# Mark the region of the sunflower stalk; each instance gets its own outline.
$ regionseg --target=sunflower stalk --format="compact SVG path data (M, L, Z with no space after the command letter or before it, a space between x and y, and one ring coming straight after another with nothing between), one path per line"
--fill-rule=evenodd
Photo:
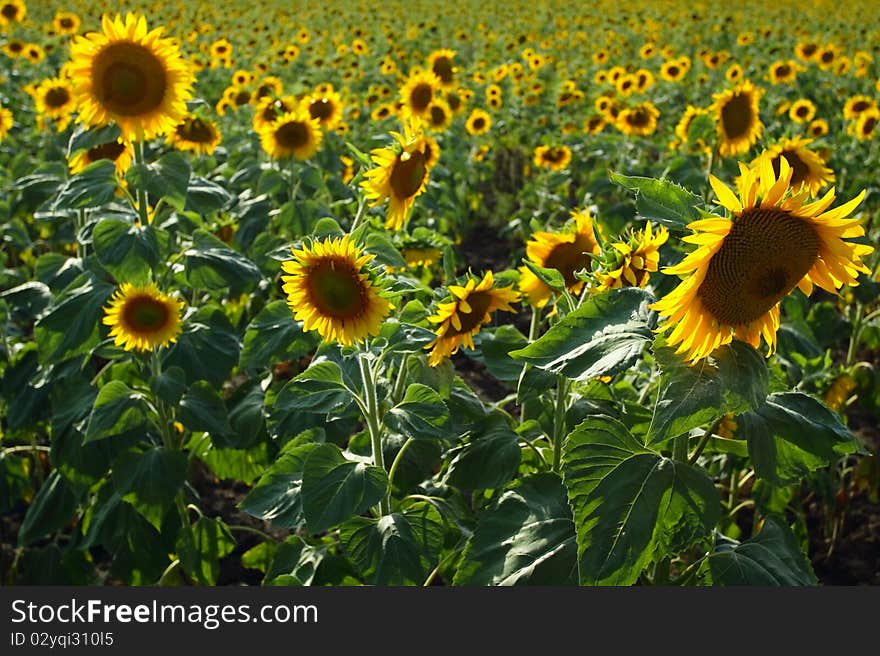
M146 190L139 186L137 189L137 210L140 220L141 225L145 226L149 224L148 211L148 200ZM136 165L146 166L144 147L144 143L141 139L134 143L134 157Z
M557 377L557 387L554 417L553 444L553 458L552 471L556 473L560 472L562 446L566 433L565 418L568 390L568 379L560 373Z
M375 466L385 470L379 409L374 373L368 359L370 354L362 352L357 356L364 390L364 416L371 440L372 454ZM390 482L385 496L380 501L380 515L390 514Z

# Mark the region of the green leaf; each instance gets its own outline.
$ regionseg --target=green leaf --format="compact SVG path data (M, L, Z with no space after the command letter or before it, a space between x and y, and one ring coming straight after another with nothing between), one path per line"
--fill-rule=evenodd
M188 186L186 204L185 209L204 216L219 211L228 205L232 200L232 196L220 185L210 180L196 176L191 179Z
M186 381L185 372L179 367L168 367L161 371L159 375L152 378L150 383L151 391L163 401L169 405L176 406L179 402L186 389Z
M326 550L325 548L309 546L299 536L290 536L285 541L278 545L272 562L266 573L263 585L286 585L307 586L312 584L318 566L322 560Z
M186 455L180 451L168 449L164 447L155 447L141 452L137 451L127 452L114 461L112 477L115 486L121 495L133 494L137 501L147 504L170 504L176 495L182 488L186 478L187 462Z
M354 516L364 512L378 503L385 493L387 486L386 472L380 468L348 460L337 446L330 444L318 444L309 454L304 463L302 490L304 515L310 532L314 534L324 531Z
M302 482L305 460L318 445L313 443L291 448L286 447L279 457L269 468L240 504L242 510L260 519L267 521L280 528L294 529L300 527L305 521L302 508Z
M415 439L437 440L450 437L450 414L448 409L439 394L427 386L417 383L409 386L403 400L386 414L385 419L386 425L393 430L406 436Z
M220 387L238 361L240 348L240 343L236 333L225 313L217 305L208 305L201 308L185 322L184 330L170 350L164 361L164 366L168 368L177 367L184 371L190 383L203 379L208 381L216 388Z
M503 325L494 330L481 331L475 340L476 345L482 355L482 360L491 374L499 380L515 384L519 379L524 366L522 362L510 357L510 352L526 347L529 340L513 325ZM541 376L550 376L545 372L541 372Z
M289 411L297 410L318 413L328 413L333 412L348 404L352 398L343 381L342 371L337 363L329 360L314 362L304 371L288 382L279 393L275 401L275 409Z
M194 287L215 290L228 289L231 294L239 294L247 289L251 289L261 279L262 275L258 267L243 255L231 249L223 242L205 230L196 230L193 235L193 247L185 252L185 268L188 282Z
M90 129L85 128L82 124L77 124L69 140L67 153L68 159L79 151L89 149L112 142L116 142L121 134L119 127L115 123L101 127Z
M649 445L657 444L698 427L707 427L727 413L738 414L758 407L764 403L769 390L769 371L765 359L749 345L737 340L716 350L713 355L714 361L704 360L690 366L668 348L655 348L655 354L661 366L660 391L647 436Z
M542 267L524 257L522 260L524 264L543 284L547 286L553 291L559 293L563 293L566 288L565 280L563 275L558 269Z
M203 431L211 434L213 442L219 446L230 446L223 442L223 438L230 438L233 432L223 400L211 385L205 381L197 381L191 385L180 401L178 416L182 424L193 431Z
M602 293L591 297L533 343L522 349L510 352L510 356L531 363L540 368L578 380L585 380L602 375L612 375L628 368L637 360L645 344L653 339L651 327L651 314L647 306L653 300L649 293L639 288L623 288Z
M670 181L644 177L626 176L612 172L609 176L613 182L635 193L637 210L643 217L653 220L670 229L683 231L687 224L700 218L696 207L702 203L699 197L677 184Z
M116 218L108 217L98 222L93 229L93 242L96 253L101 264L119 281L134 283L148 280L159 261L159 243L154 229L150 226L142 226Z
M156 162L145 164L134 163L126 172L125 179L132 188L147 191L151 204L155 206L161 198L178 210L183 210L186 203L187 191L190 179L191 169L188 159L180 152L171 150L160 157Z
M256 315L246 329L239 365L243 369L259 369L279 360L288 360L311 351L314 346L313 337L303 334L300 323L295 321L286 301L277 300L269 303Z
M52 211L71 209L96 208L109 203L114 199L118 186L115 169L115 163L108 160L100 160L90 164L80 172L68 179L60 190L51 205Z
M53 471L45 481L35 496L28 509L18 533L18 546L25 546L51 534L67 525L73 517L79 499L73 489L61 475L58 471Z
M388 340L382 350L397 353L418 353L423 351L425 346L436 338L436 334L432 331L417 325L400 321L390 316L381 326L379 336Z
M388 236L383 233L377 232L371 232L366 239L364 250L375 255L375 262L387 266L405 270L407 267L407 263Z
M765 586L813 586L818 582L809 562L798 546L797 541L789 528L781 519L771 515L766 518L760 531L757 535L742 543L720 536L713 552L701 565L698 575L704 584L725 586L738 585Z
M446 483L462 489L495 489L501 487L515 476L522 456L517 434L513 431L504 415L495 412L476 424L471 424L473 431L472 439L468 443L454 448L447 453L448 468L445 479Z
M632 436L623 424L609 417L597 416L586 419L567 438L563 447L563 475L573 512L577 533L580 584L628 585L634 583L652 560L671 556L709 536L720 516L720 498L712 480L701 469L665 458L646 448Z
M578 558L576 536L565 488L558 476L551 474L538 474L523 479L504 492L491 508L482 513L475 530L467 544L454 580L454 585L577 585Z
M866 452L862 444L841 421L839 416L811 397L799 392L786 392L769 395L765 404L756 410L737 417L737 436L747 439L749 453L758 476L779 485L783 485L795 482L807 475L838 460L843 455Z
M87 443L111 437L140 428L145 424L147 408L146 399L142 393L131 389L124 382L113 380L101 387L90 415L86 429L84 442Z
M340 529L340 539L347 552L371 585L421 585L427 577L434 565L436 556L443 544L443 521L439 512L429 504L422 504L415 522L411 522L412 513L394 513L377 519L357 517L345 523Z
M228 527L221 521L202 516L194 525L183 528L177 539L176 550L182 567L199 585L215 585L218 577L220 568L219 561L235 549L235 541Z

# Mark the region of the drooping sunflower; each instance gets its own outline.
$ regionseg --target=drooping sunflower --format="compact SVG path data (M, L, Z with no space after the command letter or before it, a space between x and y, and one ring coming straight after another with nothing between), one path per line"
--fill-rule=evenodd
M519 300L520 295L512 286L496 287L493 272L487 271L481 280L474 276L469 275L465 286L449 285L450 301L438 303L436 314L428 317L428 321L438 325L435 331L437 338L424 348L430 350L428 361L430 366L438 366L445 358L457 353L461 346L474 350L473 337L479 332L482 326L492 320L492 313L499 310L513 312L511 304Z
M146 351L165 346L175 341L181 330L181 312L184 306L182 301L161 293L153 282L139 287L128 283L122 283L111 299L110 304L104 308L103 324L111 326L109 336L115 338L115 344L127 350Z
M308 159L317 151L323 137L318 119L312 118L303 106L280 116L260 133L261 144L265 152L274 159L281 160L293 157L300 160Z
M283 288L295 319L303 322L303 331L316 330L325 340L347 345L352 345L378 333L382 323L393 307L384 295L384 289L375 271L367 265L375 256L361 251L348 234L341 238L328 238L292 249L294 259L282 263L282 269L287 275L282 276Z
M715 115L719 154L724 157L733 156L747 152L760 137L763 129L759 114L759 102L763 92L748 80L733 89L714 95L711 110Z
M57 122L56 127L58 132L62 132L69 124L76 105L71 84L68 80L59 77L44 80L35 88L33 96L41 125L44 119L49 119Z
M307 109L311 117L318 120L322 129L327 131L335 129L342 120L343 112L343 105L341 96L331 88L323 93L310 96L306 99Z
M541 145L534 150L533 162L536 166L550 169L554 171L561 171L566 169L570 163L572 156L571 151L566 145L556 146Z
M117 175L123 176L131 164L134 156L133 146L119 139L77 152L69 160L69 168L72 175L78 173L94 162L107 159L114 162Z
M404 121L404 135L392 131L396 141L392 146L371 151L372 160L377 166L365 173L365 178L361 183L371 206L377 206L388 200L385 227L396 230L402 228L408 217L416 197L422 193L426 187L432 165L439 157L439 147L431 144L423 134L417 119Z
M405 114L424 118L441 85L441 80L431 71L418 71L411 74L401 89L400 96Z
M825 160L817 153L807 147L812 143L811 139L797 137L792 139L784 138L777 143L761 153L751 164L752 168L759 167L761 159L769 159L777 178L780 173L780 159L785 158L792 170L790 184L793 190L799 190L803 183L808 191L811 197L815 197L822 188L835 181L835 176L833 171L825 165Z
M631 108L626 108L621 111L617 117L615 125L619 131L626 135L636 135L647 136L653 134L657 128L657 120L660 113L654 104L649 101L645 101Z
M661 332L668 332L667 341L692 362L705 358L716 348L736 338L758 348L762 335L771 354L776 348L776 334L780 321L779 302L797 286L808 296L816 285L834 294L844 284L856 285L858 272L870 272L860 258L872 252L874 248L845 240L865 235L858 219L848 218L865 196L864 191L855 198L832 210L827 210L836 197L833 188L821 198L808 203L808 190L794 191L790 185L793 170L783 157L777 177L769 160L764 158L756 168L740 164L739 196L712 175L710 181L719 201L731 214L730 218L712 217L693 222L688 227L695 232L683 240L699 247L678 264L662 271L670 275L690 275L671 292L652 306L665 320L660 327Z
M453 88L455 84L455 68L452 61L456 53L448 49L441 49L431 53L428 58L428 68L438 79L440 83L440 87L445 90Z
M192 152L199 155L208 155L212 154L221 141L221 133L215 122L191 114L184 119L173 131L168 134L167 142L180 150Z
M802 98L793 102L788 111L789 118L796 123L808 123L813 119L816 113L816 106L811 100Z
M571 217L574 221L573 230L558 232L539 231L533 234L526 245L526 255L531 262L545 268L554 268L562 274L567 288L574 294L579 294L584 284L574 274L584 268L589 269L591 259L589 254L599 252L599 245L595 235L591 216L588 209L571 211ZM519 267L520 275L519 288L530 304L536 307L543 307L551 297L553 291L544 283L526 266Z
M105 14L102 20L102 31L74 37L70 50L72 62L70 72L79 109L79 121L90 127L117 122L125 140L138 141L168 133L183 119L187 112L186 101L191 98L194 75L174 41L163 36L163 27L148 32L145 18L129 13L124 20L118 14L115 19Z
M627 240L607 244L599 260L600 265L595 274L598 283L594 290L598 292L630 286L645 287L649 282L650 274L658 270L659 262L659 249L668 239L668 231L661 225L655 232L649 220L644 229L631 232Z
M53 21L53 26L56 32L67 35L72 35L77 33L81 24L81 20L78 15L70 12L59 11L56 14Z
M22 22L27 15L27 9L23 0L3 0L0 4L0 26L4 27L16 22Z

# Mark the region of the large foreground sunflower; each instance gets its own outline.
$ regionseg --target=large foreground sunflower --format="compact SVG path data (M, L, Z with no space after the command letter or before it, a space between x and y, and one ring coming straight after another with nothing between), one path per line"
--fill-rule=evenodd
M105 312L103 323L111 327L110 336L115 338L115 344L127 350L148 351L174 342L181 329L181 311L184 305L182 301L175 299L160 292L153 282L142 286L134 286L128 283L122 283L112 298L109 306L104 308Z
M398 142L389 147L371 151L373 162L378 165L366 173L362 185L371 206L376 206L388 200L389 204L386 216L385 227L396 230L402 228L407 218L417 196L423 192L427 184L430 169L439 156L439 148L427 139L422 133L416 121L407 121L404 126L404 135L395 132L391 133Z
M764 151L752 163L752 167L757 166L762 159L769 159L776 175L780 174L780 159L785 158L792 170L790 185L794 190L799 190L802 184L809 190L810 196L815 197L821 189L834 181L835 176L832 170L825 165L825 160L816 152L808 148L813 140L800 137L792 139L783 138L776 144Z
M763 127L759 115L759 102L763 92L747 80L736 88L713 95L714 102L711 108L715 115L719 154L725 157L745 153L760 138Z
M758 348L762 335L771 354L776 348L776 334L780 321L779 302L797 286L809 296L814 284L834 294L843 284L857 285L856 274L870 271L859 259L872 252L872 247L844 240L865 235L858 219L848 218L865 196L864 191L855 198L835 209L826 211L835 198L834 188L818 200L808 203L808 190L794 191L790 185L793 169L783 157L777 177L768 158L751 168L740 164L739 197L712 175L710 182L721 204L731 212L730 218L711 217L688 224L695 233L683 239L687 242L697 244L698 248L675 266L663 269L669 275L691 274L678 287L652 306L665 319L659 330L669 333L666 341L693 362L705 358L716 348L736 338Z
M510 304L519 301L519 294L511 287L495 287L493 274L489 270L481 280L470 276L465 286L450 285L449 290L453 300L437 304L437 314L427 317L431 323L439 324L435 332L438 337L424 348L431 350L428 360L431 366L437 366L446 358L456 353L462 345L474 350L473 338L479 331L481 326L491 321L491 314L497 310L514 312Z
M187 115L186 101L191 98L194 76L190 67L182 57L175 40L161 36L165 29L158 28L148 32L145 18L129 13L124 20L118 15L114 20L107 14L102 19L103 31L75 37L70 47L71 61L70 73L79 108L79 120L89 127L116 122L121 129L123 138L129 141L149 139L171 131Z
M596 238L590 213L586 210L572 211L571 215L574 222L574 229L566 232L550 232L540 231L533 234L526 246L526 255L530 261L542 267L555 269L562 274L567 288L574 294L580 293L584 283L574 275L579 270L590 267L590 253L599 253L599 246ZM520 275L519 287L532 306L541 307L547 303L553 291L535 275L527 266L519 267Z
M360 251L349 235L340 238L330 238L293 250L294 260L284 262L281 269L289 275L282 276L283 290L296 320L303 321L303 331L316 330L326 340L350 346L377 332L393 306L383 295L383 289L373 271L367 266L374 256Z

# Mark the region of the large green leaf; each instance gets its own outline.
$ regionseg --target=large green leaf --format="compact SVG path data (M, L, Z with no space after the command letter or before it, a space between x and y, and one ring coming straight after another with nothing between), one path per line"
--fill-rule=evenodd
M278 527L291 529L300 527L305 521L302 506L302 480L306 459L318 444L306 444L299 446L287 445L276 460L262 476L240 505L241 509L258 518L271 522Z
M326 548L309 546L299 536L291 536L278 545L264 579L264 585L285 585L306 586L312 584L317 568L326 552Z
M52 210L95 208L106 204L114 199L118 186L115 169L115 163L108 160L100 160L90 164L80 172L68 179L64 185L59 191L51 206Z
M352 398L351 393L344 384L342 371L338 364L329 360L320 360L312 363L306 370L289 381L279 393L275 401L275 411L283 410L292 411L306 411L316 413L328 413L333 412L348 404Z
M222 209L230 203L232 198L223 186L202 177L196 176L190 179L187 191L186 210L192 211L202 215L207 215Z
M197 381L191 385L179 402L178 417L183 425L193 431L203 431L211 434L213 442L219 446L230 446L222 440L232 437L232 429L224 402L212 385L205 381Z
M184 209L191 172L191 168L188 160L182 153L172 150L161 156L157 161L147 164L133 164L126 173L126 181L135 189L143 190L147 192L152 205L163 199L178 210Z
M40 488L29 507L18 533L18 546L25 546L62 528L72 519L78 502L78 497L74 490L58 471L53 471Z
M387 474L380 468L348 460L337 446L330 444L320 444L311 450L304 464L302 488L304 515L310 532L319 533L367 510L382 498L387 488Z
M831 411L815 399L800 392L785 392L770 395L764 404L756 410L737 417L737 436L747 440L749 453L758 476L767 479L777 485L792 483L848 454L865 452L864 447L842 422L837 414Z
M518 437L509 424L505 416L496 412L488 416L478 423L470 425L473 430L471 438L468 442L453 449L447 454L448 468L444 482L461 489L495 489L501 487L515 476L521 459L521 449L518 443Z
M154 229L150 225L142 226L116 218L108 217L98 222L93 229L93 242L96 253L101 264L119 281L134 283L145 281L149 279L152 271L159 262L159 243Z
M742 543L721 536L716 542L715 549L700 567L698 575L703 584L724 586L739 585L768 586L810 586L818 584L809 562L798 546L797 541L789 528L780 518L769 516L764 521L763 526L757 535Z
M103 386L99 391L87 424L84 442L87 443L116 436L141 427L145 424L147 415L147 406L145 397L141 392L133 390L121 381L113 380Z
M643 216L674 230L683 231L687 224L700 218L696 207L702 203L699 197L677 184L670 181L644 177L627 176L611 172L610 177L613 182L635 193L637 211Z
M673 555L709 536L720 516L720 499L712 480L701 469L668 459L648 449L632 436L623 424L608 416L587 417L567 438L563 447L563 473L576 525L579 554L579 576L581 584L592 585L600 584L627 585L634 583L649 563L657 559Z
M238 361L240 348L240 343L236 333L225 313L217 305L208 305L200 309L185 322L183 331L165 358L164 365L168 368L176 366L185 372L189 384L198 380L207 380L216 388L220 387Z
M212 234L204 230L196 230L193 236L193 246L185 252L185 268L188 282L194 287L215 290L228 290L233 294L238 294L253 287L262 277L260 270L250 259L230 248Z
M200 585L212 585L216 584L220 568L220 559L232 552L235 547L235 541L229 529L222 521L203 516L195 524L183 528L178 537L176 545L177 554L183 569Z
M560 373L571 379L585 380L602 375L611 375L629 368L640 355L644 346L653 339L651 322L653 317L647 306L653 299L649 293L639 288L625 288L606 292L592 296L533 343L522 349L510 352L510 356L555 373Z
M427 386L417 383L409 386L403 400L386 414L385 422L388 427L408 437L415 439L437 440L450 437L450 414L448 409L439 394Z
M521 480L502 494L495 504L481 515L476 529L468 542L454 580L455 585L568 585L577 583L578 558L575 530L564 486L558 476L551 474L539 474Z
M289 360L306 354L314 349L315 341L313 337L302 332L301 324L295 321L286 301L278 300L269 303L256 315L246 329L239 365L243 369L259 369L279 360Z
M728 412L736 414L759 407L768 395L769 372L765 359L749 345L738 340L716 350L713 355L714 362L703 360L691 367L668 348L657 348L655 354L661 366L660 392L647 436L649 444L656 444L677 436L697 427L707 427Z
M181 489L186 479L187 459L183 452L162 447L156 447L143 451L132 451L124 454L114 461L112 477L115 486L121 495L132 494L134 499L145 504L169 504Z

